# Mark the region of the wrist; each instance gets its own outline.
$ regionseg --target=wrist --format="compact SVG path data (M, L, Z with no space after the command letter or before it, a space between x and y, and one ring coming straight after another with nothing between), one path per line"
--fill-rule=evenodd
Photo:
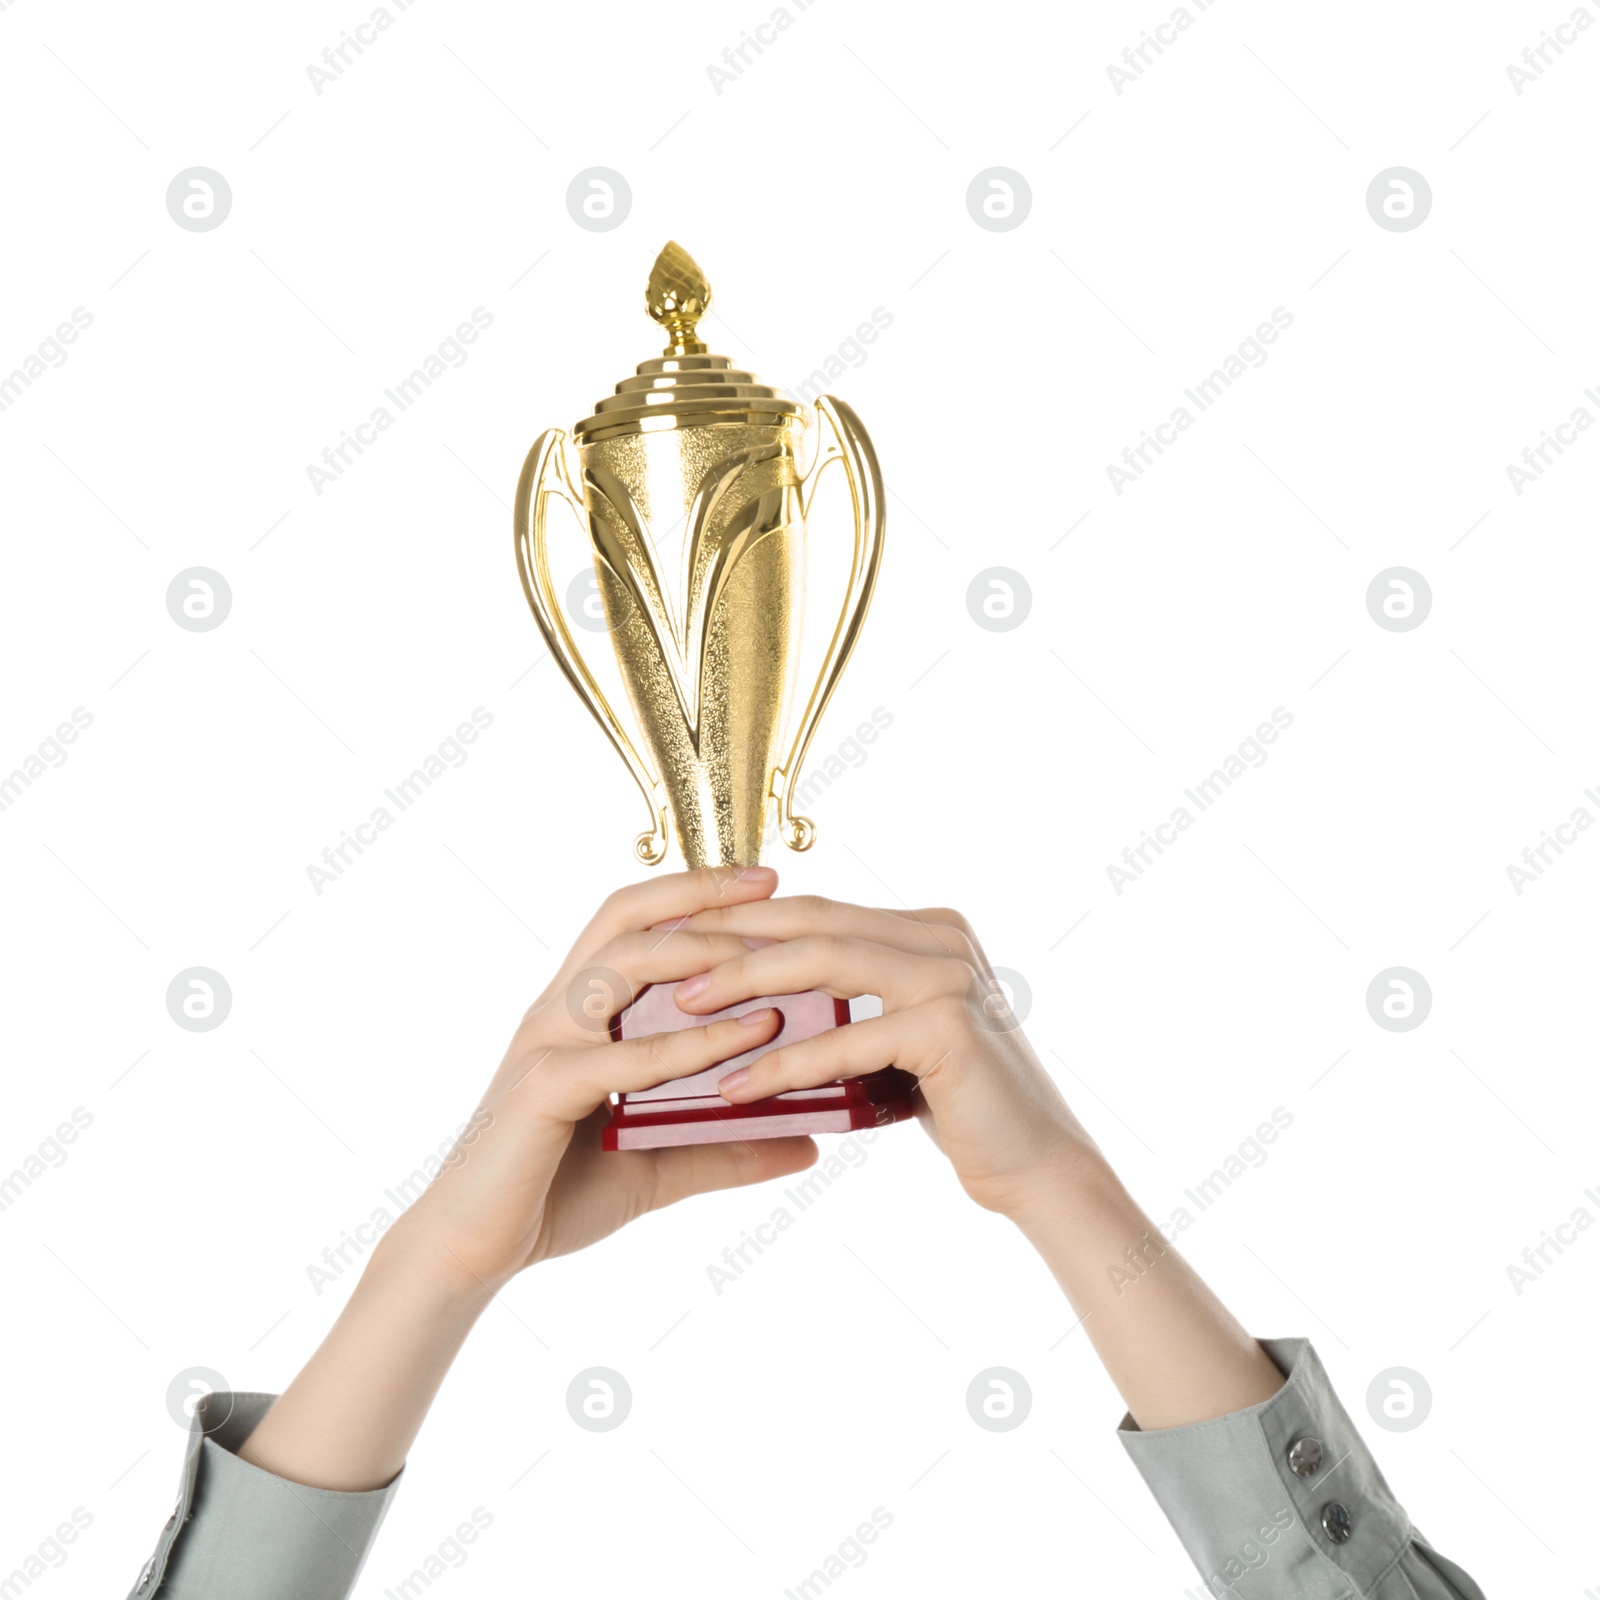
M1009 1219L1031 1240L1038 1244L1040 1237L1081 1222L1084 1218L1132 1206L1133 1202L1113 1168L1097 1148L1088 1143L1070 1159L1054 1163L1021 1191L1015 1204L1006 1208Z
M448 1246L448 1241L430 1225L420 1200L383 1234L370 1256L358 1288L385 1299L398 1298L443 1311L477 1316L504 1285L505 1280L481 1277Z

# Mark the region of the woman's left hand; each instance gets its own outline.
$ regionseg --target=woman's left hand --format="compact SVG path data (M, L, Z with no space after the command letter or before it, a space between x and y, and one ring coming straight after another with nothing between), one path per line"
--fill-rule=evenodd
M1037 1204L1047 1204L1064 1174L1099 1154L1034 1053L994 979L976 935L963 916L946 909L895 912L801 895L702 910L680 924L685 934L725 934L774 942L727 959L677 985L677 1002L684 1011L704 1015L749 998L818 989L839 998L880 995L884 1014L775 1050L721 1080L721 1093L734 1104L895 1066L917 1076L925 1122L969 1195L981 1206L1019 1219Z

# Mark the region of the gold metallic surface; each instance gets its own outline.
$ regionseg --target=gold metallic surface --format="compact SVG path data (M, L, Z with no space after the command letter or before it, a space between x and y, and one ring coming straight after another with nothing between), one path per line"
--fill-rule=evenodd
M651 317L667 329L673 340L665 354L704 353L707 347L696 338L697 324L712 304L710 286L699 266L679 244L670 240L655 261L646 289L646 308Z
M727 357L705 354L659 358L641 363L634 377L618 382L612 395L598 402L592 415L576 424L574 432L580 442L722 422L741 424L775 422L787 417L809 417L807 407L758 382L751 373L733 369Z
M781 836L793 850L810 847L814 826L792 810L793 781L858 636L881 562L885 516L882 481L870 441L849 406L825 396L814 409L823 434L808 473L798 471L813 410L785 399L697 342L695 323L710 305L710 288L686 251L670 243L658 259L647 292L647 308L674 338L666 357L646 362L575 429L577 472L564 430L549 430L538 438L523 468L514 510L516 553L525 593L554 658L629 767L651 811L652 826L634 842L637 858L653 865L665 856L669 816L688 865L750 865L759 861L772 804ZM799 664L807 521L821 472L833 460L842 462L851 491L855 529L850 578L820 673L787 745L784 734ZM631 737L577 648L550 572L546 525L551 501L565 501L587 527L610 638L640 737Z

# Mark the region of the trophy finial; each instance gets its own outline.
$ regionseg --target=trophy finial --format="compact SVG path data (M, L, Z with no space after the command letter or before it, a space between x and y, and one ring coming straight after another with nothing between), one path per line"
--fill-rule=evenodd
M658 255L651 272L646 293L646 306L650 316L667 330L672 340L664 354L669 355L704 354L708 347L696 337L698 321L708 312L711 302L711 288L699 266L683 247L670 240Z

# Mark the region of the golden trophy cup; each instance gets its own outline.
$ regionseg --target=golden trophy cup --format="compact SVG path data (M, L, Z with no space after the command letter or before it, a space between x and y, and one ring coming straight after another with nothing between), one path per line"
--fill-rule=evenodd
M850 406L826 395L807 408L711 353L696 332L711 303L710 285L687 251L669 241L650 272L645 307L670 338L662 356L644 362L571 431L548 429L535 442L522 469L513 512L516 556L524 592L552 656L629 768L649 808L650 826L633 843L638 860L654 866L666 856L669 819L688 867L758 864L770 821L791 850L809 849L816 829L793 805L804 758L859 635L876 584L884 543L884 490L872 444ZM849 1021L848 1002L816 992L751 999L718 1016L774 1005L784 1024L771 1042L706 1072L618 1098L603 1145L615 1150L873 1127L910 1116L909 1076L894 1069L736 1107L717 1095L716 1081L761 1053ZM818 675L793 730L787 728L799 669L808 519L823 469L842 462L854 509L854 541L845 595ZM588 533L605 622L639 737L631 737L577 647L550 571L547 524L551 501L564 501ZM678 1010L667 984L628 997L610 1027L617 1038L706 1023ZM819 430L810 466L800 471L811 427Z

